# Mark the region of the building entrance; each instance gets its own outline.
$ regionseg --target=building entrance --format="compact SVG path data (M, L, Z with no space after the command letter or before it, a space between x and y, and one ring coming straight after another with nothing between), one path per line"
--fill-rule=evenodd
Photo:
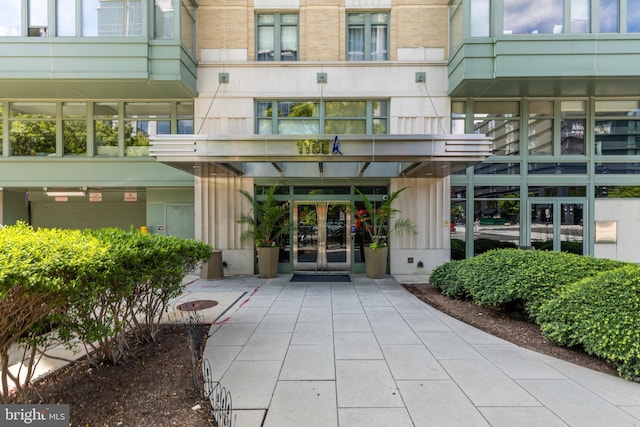
M316 201L312 202L294 202L293 216L295 227L293 242L293 271L322 271L326 272L339 271L349 271L351 264L351 215L349 203L343 202Z

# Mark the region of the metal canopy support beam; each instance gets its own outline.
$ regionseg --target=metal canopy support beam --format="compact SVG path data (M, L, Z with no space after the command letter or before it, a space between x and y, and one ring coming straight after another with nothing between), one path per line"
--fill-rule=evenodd
M227 163L216 163L215 165L228 172L234 175L239 176L245 175L244 174L244 172L239 170L233 166Z
M404 177L412 173L417 171L422 165L423 167L425 163L415 162L400 172L400 175Z
M371 163L372 162L364 162L361 167L359 173L359 177L362 177L364 173Z
M282 167L279 163L275 162L271 162L272 166L276 169L281 176L284 176L284 171Z

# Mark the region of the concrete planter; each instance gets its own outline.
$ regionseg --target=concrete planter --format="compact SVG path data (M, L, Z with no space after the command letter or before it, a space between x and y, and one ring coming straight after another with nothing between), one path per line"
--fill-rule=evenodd
M365 254L365 260L366 276L369 278L376 279L385 278L388 255L388 247L373 249L366 247L364 248Z
M259 278L273 278L277 276L278 263L279 257L279 247L257 247L258 256Z

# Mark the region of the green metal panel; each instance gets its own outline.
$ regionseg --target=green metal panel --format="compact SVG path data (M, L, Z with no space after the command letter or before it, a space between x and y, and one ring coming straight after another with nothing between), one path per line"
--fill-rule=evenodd
M65 99L70 97L115 99L148 98L188 98L196 96L196 84L197 66L196 59L187 54L177 40L150 41L138 38L117 39L91 38L0 38L0 93L6 98L50 98Z
M505 36L494 39L466 40L462 47L455 53L449 63L449 93L453 96L591 96L595 95L624 96L633 91L640 91L640 83L636 72L640 64L640 54L635 46L640 42L639 34L586 34L574 35L562 34L558 35L520 36Z
M74 158L68 157L51 159L44 157L6 157L0 159L0 186L9 187L54 187L58 186L81 187L101 187L146 186L157 187L193 187L193 176L179 170L160 163L149 157L107 159L109 158Z
M195 210L193 204L166 204L166 234L173 236L193 239L195 235Z
M5 188L1 194L3 199L2 206L2 219L1 223L7 225L14 224L18 221L29 222L28 206L26 200L26 191L13 191Z
M74 229L116 227L126 230L132 229L138 229L145 224L146 206L144 199L137 202L124 202L94 203L86 201L75 201L71 199L67 202L32 202L31 208L32 212L32 225L36 227Z

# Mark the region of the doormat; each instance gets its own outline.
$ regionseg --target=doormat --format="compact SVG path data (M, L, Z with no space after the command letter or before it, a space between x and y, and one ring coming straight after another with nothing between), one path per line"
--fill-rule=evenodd
M325 274L318 273L314 274L294 274L290 280L290 282L351 282L350 276L347 274Z

